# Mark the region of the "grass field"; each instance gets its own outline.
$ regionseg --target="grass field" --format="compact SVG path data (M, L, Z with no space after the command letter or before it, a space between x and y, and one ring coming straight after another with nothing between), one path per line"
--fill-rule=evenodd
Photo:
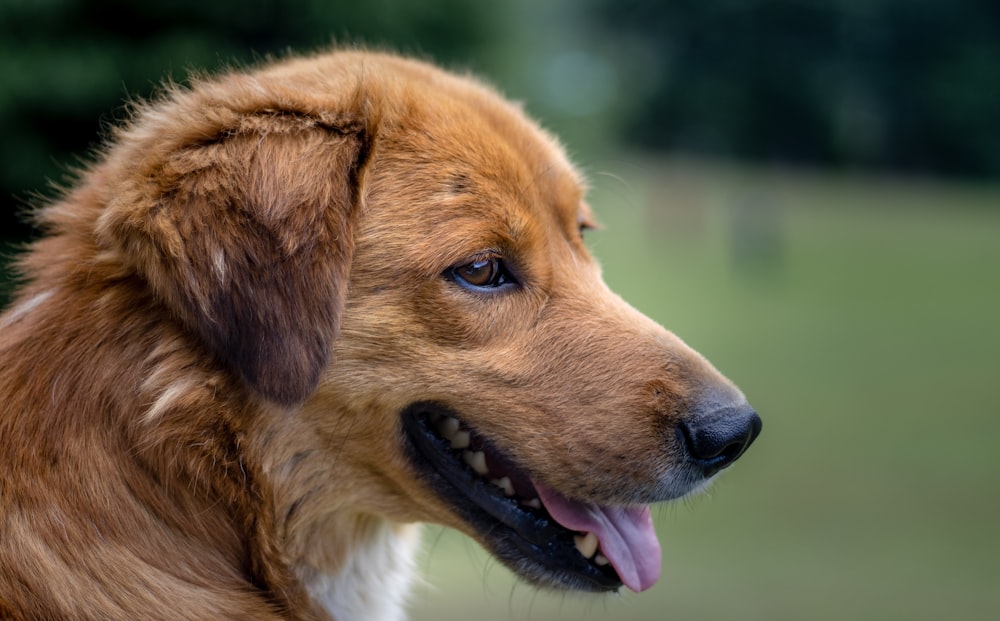
M618 161L607 166L621 179L593 172L592 200L607 228L589 237L610 284L634 305L684 337L740 385L764 418L764 432L750 452L704 496L656 511L664 552L664 577L650 592L603 598L551 595L518 584L471 542L453 533L429 528L424 567L428 583L413 599L416 621L536 619L720 620L890 620L995 619L1000 609L1000 215L1000 188L954 186L918 180L846 179L775 170L746 171L679 162L643 166Z
M607 229L588 238L613 288L701 351L743 388L764 419L764 432L750 452L705 495L655 511L664 549L664 578L649 592L602 598L552 595L521 585L470 541L450 531L428 528L427 555L420 561L428 582L413 597L414 621L462 621L611 619L692 621L737 618L747 621L993 620L1000 606L1000 188L937 184L919 180L843 179L787 171L732 169L679 162L640 165L620 160L605 166L618 177L592 171L592 200Z

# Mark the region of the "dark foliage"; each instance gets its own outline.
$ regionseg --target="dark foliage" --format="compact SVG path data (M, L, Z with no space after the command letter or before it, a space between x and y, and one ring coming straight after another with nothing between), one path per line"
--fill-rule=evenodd
M1000 3L982 0L674 0L599 0L594 14L600 30L644 52L649 62L637 68L634 80L650 85L648 98L629 123L630 140L649 148L692 151L724 156L972 177L1000 177Z
M211 70L227 64L243 64L290 50L307 51L337 43L382 46L444 61L457 59L474 68L475 49L495 39L494 24L484 18L478 5L460 0L409 2L402 0L286 0L279 2L251 0L0 0L0 195L0 238L22 238L28 229L15 215L31 198L30 192L44 191L49 179L58 183L86 151L98 141L106 126L124 115L123 101L151 94L165 77L182 82L191 70Z

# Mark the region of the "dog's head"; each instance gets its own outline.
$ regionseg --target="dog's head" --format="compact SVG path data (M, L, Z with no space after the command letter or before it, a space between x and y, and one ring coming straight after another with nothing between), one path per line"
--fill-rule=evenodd
M111 156L136 160L99 224L100 238L138 272L191 334L256 397L291 410L288 421L270 421L272 473L297 501L287 514L289 538L337 510L379 514L396 521L434 521L467 532L522 576L539 584L591 590L645 589L657 579L661 557L646 504L680 497L698 488L740 456L760 430L760 420L737 389L681 340L626 304L606 287L582 237L593 224L580 177L554 140L487 87L418 63L382 56L344 53L288 62L255 74L231 76L175 96L133 131L135 150Z

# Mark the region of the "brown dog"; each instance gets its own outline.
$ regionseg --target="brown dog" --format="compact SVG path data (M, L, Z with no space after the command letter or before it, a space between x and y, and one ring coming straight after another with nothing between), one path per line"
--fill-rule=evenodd
M0 616L15 619L400 619L419 521L437 522L468 533L526 580L540 585L585 590L646 589L659 577L660 553L645 503L677 498L697 489L741 454L760 430L760 420L737 389L681 341L608 291L580 236L592 223L580 178L556 142L495 93L472 80L394 56L342 51L198 82L140 110L72 189L38 214L46 234L20 262L26 282L0 324Z

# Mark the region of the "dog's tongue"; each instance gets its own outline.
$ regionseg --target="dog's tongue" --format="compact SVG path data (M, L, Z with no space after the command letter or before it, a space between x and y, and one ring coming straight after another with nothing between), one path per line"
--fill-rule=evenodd
M535 482L535 486L542 502L554 520L569 530L594 533L598 539L601 553L609 560L624 585L635 592L646 590L658 580L661 569L661 548L655 532L648 507L606 507L576 502L566 498L557 492Z

